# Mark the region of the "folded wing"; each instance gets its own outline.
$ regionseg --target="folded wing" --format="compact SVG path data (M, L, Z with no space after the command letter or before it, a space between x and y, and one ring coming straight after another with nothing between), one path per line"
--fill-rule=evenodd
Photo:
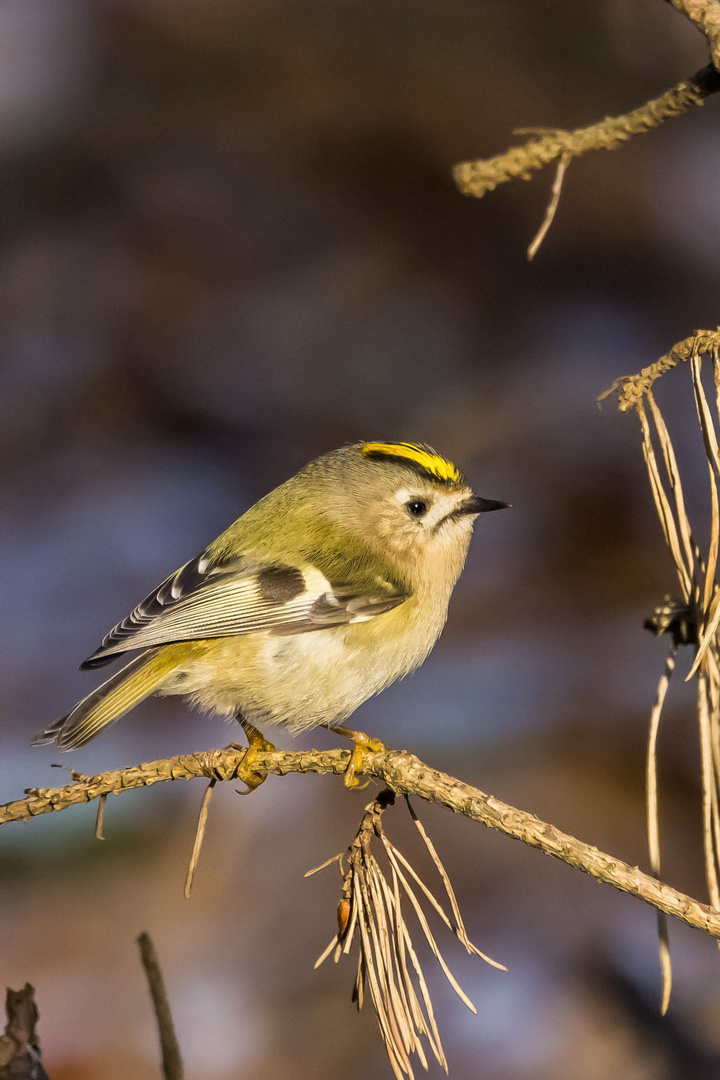
M373 618L401 604L408 596L395 583L379 578L372 588L353 588L351 583L332 583L314 566L298 567L277 563L269 563L250 555L216 563L204 551L162 583L104 638L99 648L80 666L84 669L100 667L126 651L176 642L239 635L265 631L280 635L303 633Z

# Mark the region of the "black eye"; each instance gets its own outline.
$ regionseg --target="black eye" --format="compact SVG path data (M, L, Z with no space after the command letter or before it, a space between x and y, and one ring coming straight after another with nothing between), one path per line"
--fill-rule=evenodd
M414 499L409 501L405 504L408 511L412 516L418 518L423 516L427 512L428 506L423 500L418 499Z

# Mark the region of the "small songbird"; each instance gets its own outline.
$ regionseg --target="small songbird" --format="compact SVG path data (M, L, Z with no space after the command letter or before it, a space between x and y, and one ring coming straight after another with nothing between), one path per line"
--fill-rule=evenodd
M444 627L451 592L463 568L476 516L509 505L475 496L457 467L427 446L409 443L364 442L342 447L315 460L251 508L195 558L169 577L106 636L97 650L81 665L82 670L98 668L135 649L141 653L32 741L34 746L55 742L62 751L79 748L149 695L183 695L203 710L237 717L253 746L267 746L257 728L280 723L293 732L323 724L357 743L345 783L355 787L362 746L375 742L341 725L364 701L420 666Z

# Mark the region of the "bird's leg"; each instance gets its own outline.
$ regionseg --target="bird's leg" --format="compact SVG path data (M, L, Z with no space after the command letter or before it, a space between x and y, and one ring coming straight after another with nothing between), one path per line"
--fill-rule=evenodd
M348 738L354 742L354 747L348 767L344 775L344 785L350 789L363 788L367 786L369 780L361 787L356 773L363 771L363 754L366 749L375 752L383 752L387 749L380 740L370 737L366 734L355 730L344 725L329 725L329 730Z
M266 774L254 771L252 767L255 758L259 752L274 752L277 748L271 743L265 739L261 732L242 716L238 710L234 715L242 727L248 740L248 747L241 765L242 774L240 778L247 785L248 791L240 794L247 794L263 783L266 778Z

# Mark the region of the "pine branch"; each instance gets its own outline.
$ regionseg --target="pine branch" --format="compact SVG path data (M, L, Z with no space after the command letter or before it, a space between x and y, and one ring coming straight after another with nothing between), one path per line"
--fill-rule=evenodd
M720 939L720 913L614 857L584 843L533 816L429 766L407 751L366 752L364 759L365 773L380 781L397 794L420 797L501 832L637 898L692 927ZM74 782L63 787L27 790L26 797L0 806L0 825L66 809L71 806L161 782L197 778L227 781L244 780L245 749L232 747L164 759L90 777L74 774ZM256 780L258 774L318 773L343 774L347 768L351 752L342 750L321 751L312 750L296 752L258 752L252 760L252 778Z
M693 23L707 39L712 62L685 81L679 83L658 97L627 113L613 117L607 117L598 123L571 131L559 129L524 129L518 132L537 136L524 144L512 147L502 154L489 158L462 162L453 168L453 175L458 188L465 195L481 198L501 184L516 179L530 180L533 174L552 162L558 162L555 180L543 223L528 248L528 260L533 258L550 228L558 207L564 176L573 159L593 150L614 150L634 136L648 132L697 105L702 105L707 97L720 90L720 0L667 0Z
M694 106L702 104L706 98L720 89L720 74L711 64L689 78L631 112L615 117L607 117L598 123L572 131L543 129L537 132L538 137L492 158L464 162L454 166L453 175L458 187L463 194L479 198L499 185L514 179L530 180L533 173L556 160L564 161L566 166L574 159L590 151L616 149L636 135L648 132L668 120L685 112Z

